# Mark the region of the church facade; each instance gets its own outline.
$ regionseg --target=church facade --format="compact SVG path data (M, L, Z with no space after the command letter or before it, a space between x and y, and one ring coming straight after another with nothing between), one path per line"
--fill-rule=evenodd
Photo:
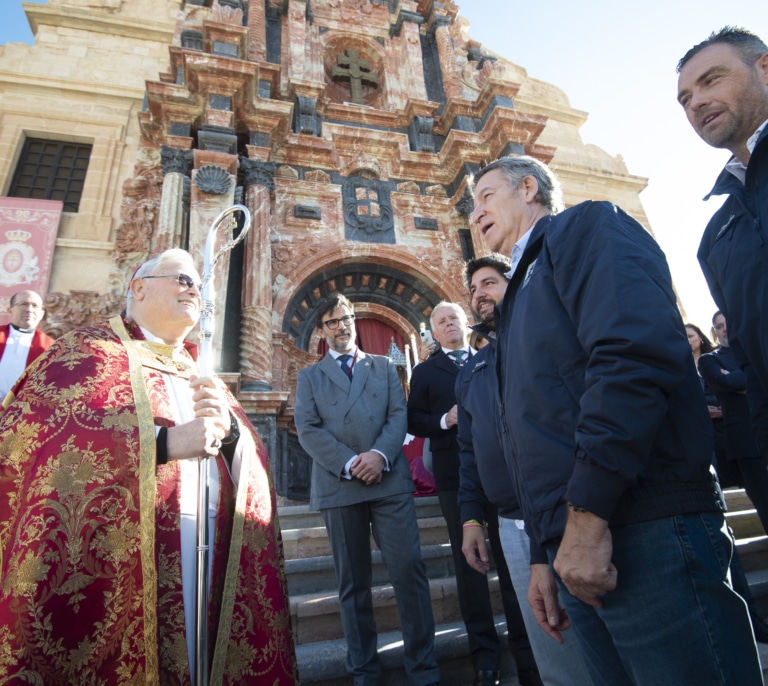
M550 164L562 180L567 205L589 198L615 201L651 231L638 196L646 181L629 173L622 160L583 143L578 132L587 114L571 108L562 90L532 78L472 37L456 1L421 0L48 0L47 5L24 4L36 37L34 45L0 45L0 195L20 197L22 171L51 148L88 161L81 179L72 175L56 241L47 302L47 330L54 335L119 313L133 269L148 257L169 247L187 247L202 264L202 248L215 216L236 202L247 206L253 219L247 239L217 267L216 339L222 375L231 384L268 443L279 493L298 499L308 497L309 462L296 441L292 415L297 372L317 359L319 338L312 324L318 301L338 290L354 302L358 319L370 322L372 347L392 340L402 352L439 300L468 303L462 272L465 260L488 252L471 221L472 203L466 180L482 165L506 154L529 154Z

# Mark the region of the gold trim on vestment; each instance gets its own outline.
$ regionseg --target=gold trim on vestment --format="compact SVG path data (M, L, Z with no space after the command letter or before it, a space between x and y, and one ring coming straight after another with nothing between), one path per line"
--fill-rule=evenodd
M238 450L241 454L241 466L238 481L235 485L236 495L231 538L224 582L221 609L210 679L210 686L220 686L223 682L227 651L229 643L237 584L240 569L246 506L250 474L254 466L254 460L258 458L257 450L250 432L244 430L238 440Z
M153 415L142 369L145 347L134 344L144 342L131 339L121 318L115 317L109 320L109 325L124 345L128 356L129 370L139 429L139 450L140 542L142 574L144 631L146 666L145 677L147 686L159 686L157 595L158 582L155 561L155 541L156 519L155 509L156 493L156 438Z
M164 343L129 339L131 344L136 350L144 367L160 372L188 379L197 372L193 361L174 359L174 346Z

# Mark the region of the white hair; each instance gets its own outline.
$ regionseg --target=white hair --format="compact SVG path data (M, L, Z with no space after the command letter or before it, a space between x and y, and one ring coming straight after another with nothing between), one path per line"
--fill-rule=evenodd
M140 265L133 275L129 284L126 303L126 316L130 319L133 299L133 295L130 286L135 279L153 275L160 271L160 267L166 262L173 261L188 262L193 265L192 257L187 251L179 248L173 248L164 251Z
M434 330L435 324L435 313L440 309L446 307L451 308L457 312L464 323L468 323L468 318L466 313L462 307L456 303L448 301L441 301L433 308L430 317L430 325L433 331Z

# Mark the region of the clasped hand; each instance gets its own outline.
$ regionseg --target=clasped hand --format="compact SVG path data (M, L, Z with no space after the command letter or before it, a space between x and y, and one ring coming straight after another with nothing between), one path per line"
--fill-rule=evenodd
M386 464L383 456L379 453L375 451L368 451L359 454L357 458L350 467L350 472L353 477L363 481L368 485L378 484L382 479L382 474Z
M453 405L445 416L446 427L450 428L458 424L458 418L457 405Z
M223 389L217 385L214 379L209 377L191 377L190 386L193 390L192 396L195 419L168 429L167 436L168 460L188 459L205 456L214 457L218 452L222 441L229 432L231 424L228 401Z

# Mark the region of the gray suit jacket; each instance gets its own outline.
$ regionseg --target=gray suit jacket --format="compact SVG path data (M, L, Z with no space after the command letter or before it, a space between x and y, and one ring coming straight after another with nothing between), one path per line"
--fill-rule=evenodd
M395 367L388 358L360 352L355 366L351 383L332 356L328 354L319 362L299 372L296 397L295 420L300 443L313 459L310 507L316 509L345 506L398 494L413 492L414 488L409 465L402 449L407 427L407 416L404 395ZM379 484L368 486L358 479L344 479L342 473L346 464L353 456L374 449L388 457L390 467Z

